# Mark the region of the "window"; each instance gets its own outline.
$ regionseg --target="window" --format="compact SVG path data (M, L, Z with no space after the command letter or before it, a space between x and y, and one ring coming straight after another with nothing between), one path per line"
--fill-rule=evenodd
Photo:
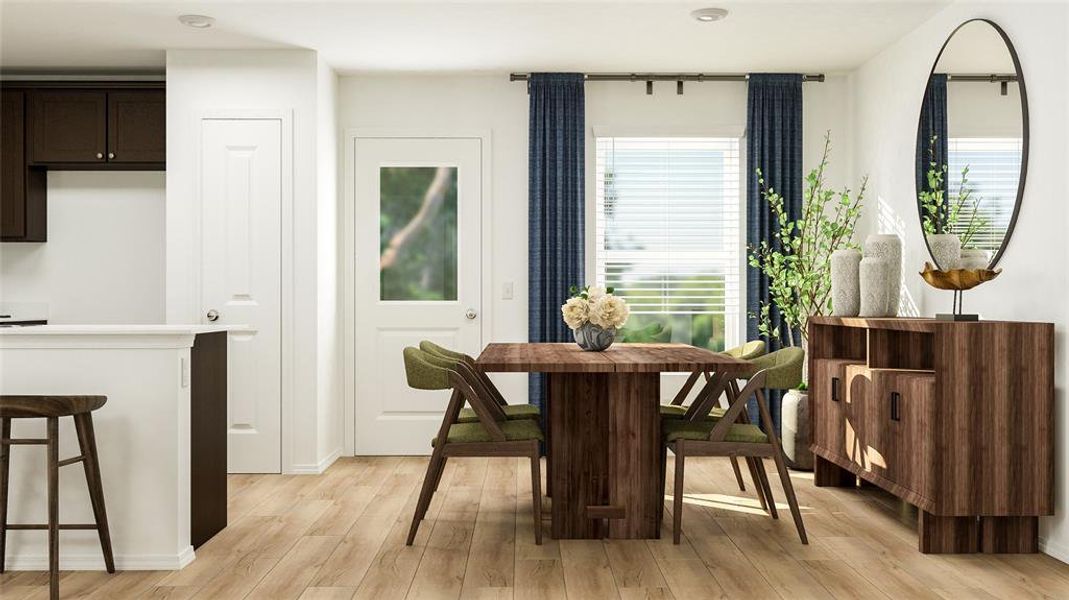
M950 198L954 198L961 184L962 169L968 166L968 184L972 191L972 199L979 200L978 213L987 224L973 238L971 246L995 252L1001 245L1015 206L1021 166L1022 138L948 138L948 190ZM967 226L968 216L966 213L955 227L954 233L961 234Z
M740 276L741 256L739 139L733 138L646 138L598 137L596 143L596 275L599 284L612 287L630 304L632 316L624 332L625 341L676 341L719 350L738 344L740 320Z

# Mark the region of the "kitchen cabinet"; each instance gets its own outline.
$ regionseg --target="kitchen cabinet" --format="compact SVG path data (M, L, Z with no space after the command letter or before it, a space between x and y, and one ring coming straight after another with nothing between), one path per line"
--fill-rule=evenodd
M2 114L0 149L0 242L45 242L47 237L46 216L47 170L164 170L166 150L165 88L163 82L67 82L28 81L3 83L0 87Z

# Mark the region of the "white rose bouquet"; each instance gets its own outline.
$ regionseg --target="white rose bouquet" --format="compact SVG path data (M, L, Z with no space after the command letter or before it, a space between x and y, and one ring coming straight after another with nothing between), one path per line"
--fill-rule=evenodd
M608 330L622 327L628 320L630 309L623 299L613 294L613 288L607 288L600 286L587 286L581 290L574 285L570 290L571 296L561 308L564 321L570 329L577 330L588 324Z

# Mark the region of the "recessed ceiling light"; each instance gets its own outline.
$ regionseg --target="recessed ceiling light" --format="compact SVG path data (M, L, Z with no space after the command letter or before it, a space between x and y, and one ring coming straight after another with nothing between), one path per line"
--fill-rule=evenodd
M178 17L179 22L190 27L200 29L205 29L209 28L214 24L215 20L213 17L203 15L185 14Z
M710 22L722 20L728 15L728 10L721 8L705 8L701 9L695 10L690 13L693 18L701 22Z

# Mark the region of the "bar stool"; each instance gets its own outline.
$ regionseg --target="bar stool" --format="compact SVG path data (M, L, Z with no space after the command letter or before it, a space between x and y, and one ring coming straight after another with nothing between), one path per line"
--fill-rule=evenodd
M8 530L48 530L49 547L50 599L59 599L58 577L59 573L59 529L97 530L108 573L115 573L113 555L106 513L91 413L104 405L107 400L106 396L44 396L0 395L0 573L4 572L4 561L6 546L6 534ZM11 445L47 445L47 470L48 524L7 524L7 508ZM58 524L58 469L81 461L85 474L96 524ZM59 460L59 417L73 416L78 437L81 454L75 457ZM43 418L47 420L47 438L11 438L12 419Z

